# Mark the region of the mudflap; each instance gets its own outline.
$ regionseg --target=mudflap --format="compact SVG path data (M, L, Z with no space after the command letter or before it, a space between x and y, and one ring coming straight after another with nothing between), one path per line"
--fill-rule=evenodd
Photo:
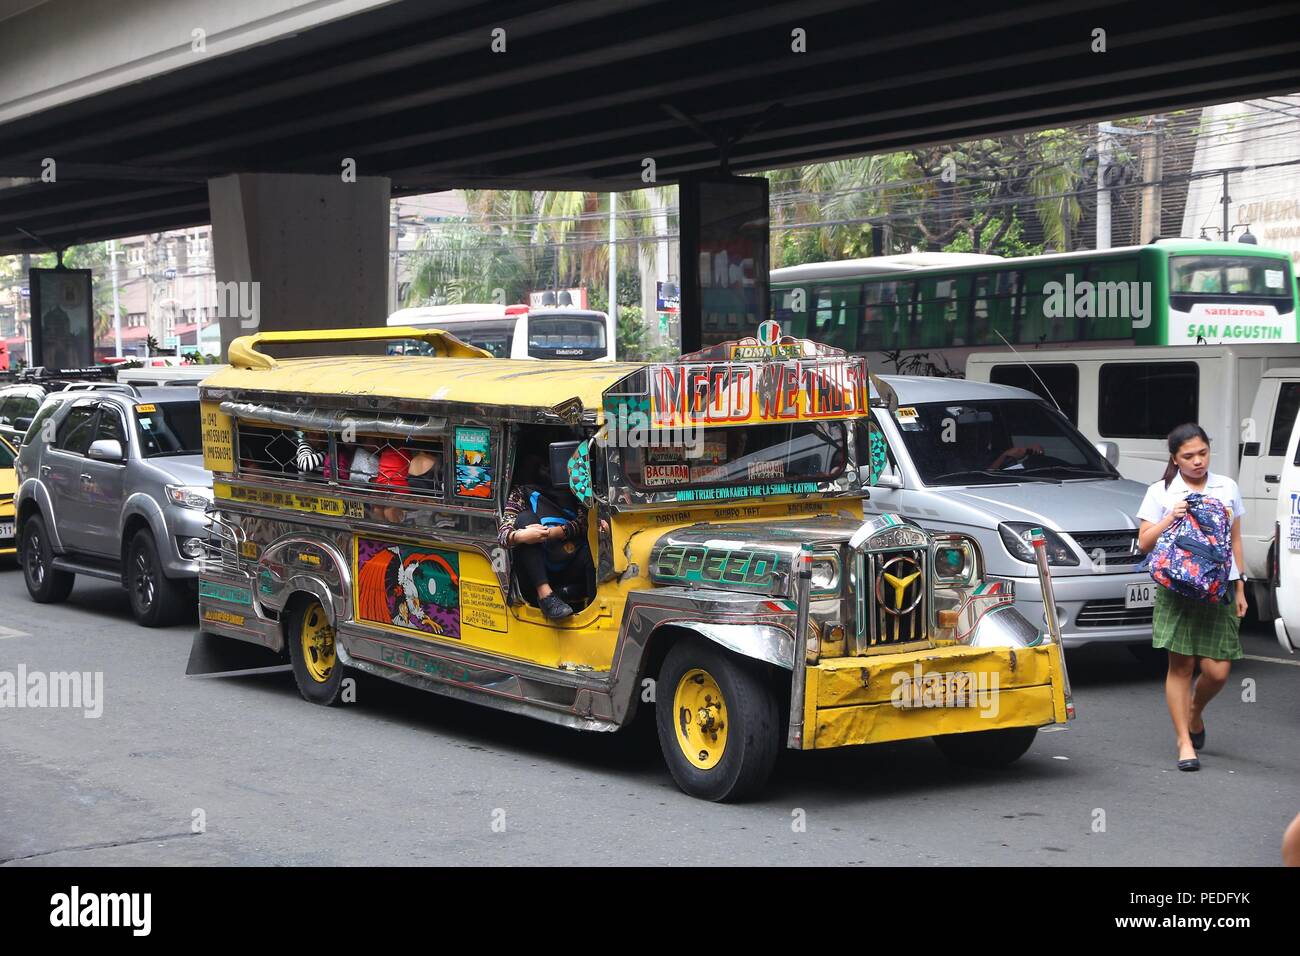
M278 653L260 645L199 631L195 634L186 670L186 677L220 677L292 672L292 665Z

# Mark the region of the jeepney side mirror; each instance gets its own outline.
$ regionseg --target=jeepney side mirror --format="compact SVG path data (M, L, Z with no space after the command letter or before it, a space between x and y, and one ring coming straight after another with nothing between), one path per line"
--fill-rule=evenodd
M1110 441L1100 441L1093 444L1096 449L1112 467L1118 467L1120 452L1118 443Z
M548 446L549 454L549 461L552 486L558 488L568 488L570 483L569 466L569 460L581 445L581 441L574 440L552 443Z

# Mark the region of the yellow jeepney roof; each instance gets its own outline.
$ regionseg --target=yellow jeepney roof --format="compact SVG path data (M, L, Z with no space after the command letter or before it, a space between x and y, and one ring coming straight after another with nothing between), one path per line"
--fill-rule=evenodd
M488 358L452 358L409 355L373 356L364 355L277 359L274 368L229 368L204 379L204 388L229 388L300 394L325 394L367 396L461 403L488 406L550 408L577 397L586 410L600 414L603 391L642 365L638 364L555 360L539 361Z

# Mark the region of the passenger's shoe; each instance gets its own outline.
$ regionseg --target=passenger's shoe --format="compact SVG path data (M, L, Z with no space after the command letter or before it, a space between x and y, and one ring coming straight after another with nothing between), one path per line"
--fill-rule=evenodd
M539 600L539 607L546 618L553 620L565 618L574 615L572 607L553 593Z
M1189 732L1190 740L1195 750L1201 751L1204 747L1206 736L1206 731L1203 723L1203 729L1199 732Z
M1200 771L1200 762L1198 758L1190 758L1188 759L1182 759L1178 760L1177 765L1180 771Z

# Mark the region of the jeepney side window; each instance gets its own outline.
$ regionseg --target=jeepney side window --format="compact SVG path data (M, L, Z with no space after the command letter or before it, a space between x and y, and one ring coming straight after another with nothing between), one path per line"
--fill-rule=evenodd
M324 432L300 430L268 424L240 420L237 424L239 456L239 472L243 474L285 477L308 481L323 482L327 479L322 469L329 450L329 438Z
M323 465L325 476L341 485L380 488L390 493L442 497L446 457L442 439L397 439L381 436L357 434L354 442L344 443L336 436L333 450Z

